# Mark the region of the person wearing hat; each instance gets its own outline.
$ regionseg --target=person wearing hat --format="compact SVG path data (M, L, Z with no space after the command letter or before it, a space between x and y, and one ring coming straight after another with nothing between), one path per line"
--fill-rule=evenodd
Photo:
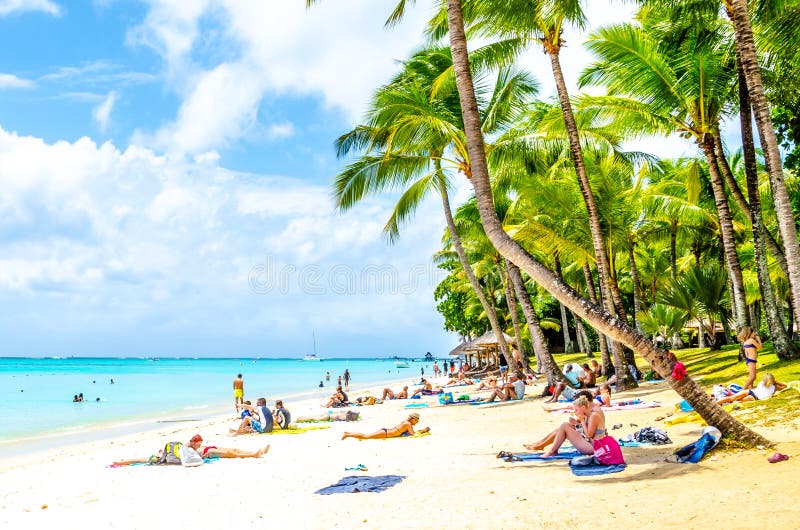
M406 420L402 422L398 425L392 428L383 428L372 433L366 434L351 432L345 432L342 437L343 440L349 437L360 439L380 439L407 436L413 436L415 433L414 426L418 424L419 420L419 414L415 413L411 413ZM422 433L426 433L430 431L430 427L426 427L416 432Z

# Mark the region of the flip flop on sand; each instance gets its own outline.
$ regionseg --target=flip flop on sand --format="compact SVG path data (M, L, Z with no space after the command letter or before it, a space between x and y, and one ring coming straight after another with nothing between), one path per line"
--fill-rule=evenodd
M496 456L496 458L505 458L512 457L513 455L513 453L505 451L500 451Z
M787 460L789 459L789 456L781 453L777 452L772 456L767 459L771 463L775 463Z

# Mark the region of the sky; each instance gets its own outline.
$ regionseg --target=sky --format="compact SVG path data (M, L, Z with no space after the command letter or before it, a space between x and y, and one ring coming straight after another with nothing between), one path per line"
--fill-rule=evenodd
M392 197L372 197L344 214L333 208L329 183L342 166L333 147L334 139L359 123L371 93L397 71L399 62L422 44L422 29L433 8L430 0L420 0L399 26L387 30L382 24L395 3L391 0L327 0L306 11L305 0L0 0L0 335L0 355L177 356L299 356L311 352L313 333L320 357L446 354L459 338L445 330L431 293L443 276L430 261L439 246L445 222L436 199L425 203L394 245L387 244L381 230L392 209ZM632 7L623 1L591 0L587 11L593 27L629 18ZM561 62L573 91L578 72L591 58L580 46L582 35L572 30ZM547 58L535 49L522 59L542 84L541 97L552 97L554 91ZM634 146L666 157L695 153L689 143L643 141ZM466 200L471 190L462 182L455 200Z

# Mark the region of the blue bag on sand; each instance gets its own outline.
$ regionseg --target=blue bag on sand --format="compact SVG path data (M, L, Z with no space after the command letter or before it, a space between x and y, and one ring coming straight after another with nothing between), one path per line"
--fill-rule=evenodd
M707 427L700 439L674 452L674 454L678 462L683 463L697 463L712 449L716 446L721 436L720 431L713 427Z
M445 405L443 404L453 403L454 400L452 392L447 392L439 397L439 403Z

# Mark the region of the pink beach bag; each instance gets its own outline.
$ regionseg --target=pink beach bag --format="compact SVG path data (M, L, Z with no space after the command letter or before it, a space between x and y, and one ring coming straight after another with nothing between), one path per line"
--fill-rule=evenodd
M608 435L602 438L593 440L594 456L602 465L610 465L625 464L624 458L618 442L612 436Z

